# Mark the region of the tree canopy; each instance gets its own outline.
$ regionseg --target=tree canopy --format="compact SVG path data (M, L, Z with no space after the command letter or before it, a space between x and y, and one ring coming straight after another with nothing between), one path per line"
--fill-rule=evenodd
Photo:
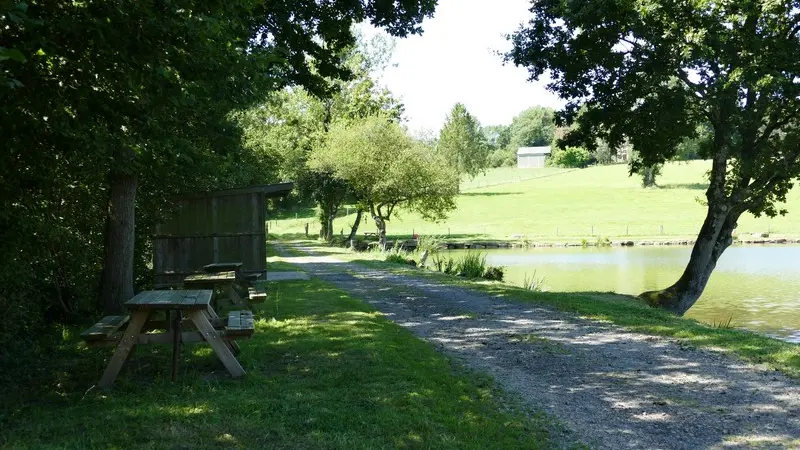
M510 140L512 147L517 147L546 146L550 144L553 139L555 130L554 117L554 111L549 108L539 106L535 106L523 111L513 119L510 129Z
M464 104L456 103L449 114L439 136L437 151L441 153L451 166L460 173L464 173L472 177L474 177L487 167L488 147L478 121L469 113Z
M565 145L581 145L594 150L598 136L617 148L628 140L639 153L641 167L650 167L674 156L682 141L696 136L699 125L709 124L712 129L710 143L702 154L713 161L706 198L709 209L683 277L666 290L643 295L653 304L682 314L699 298L720 255L732 242L732 233L742 212L773 215L785 212L778 206L800 173L800 60L800 8L797 3L766 0L745 0L730 2L660 0L585 2L564 2L560 0L543 0L532 3L533 19L512 35L513 48L506 59L527 68L533 80L547 73L551 80L548 88L570 102L558 116L559 123L576 121L578 126L561 141Z
M432 149L413 139L395 122L381 116L375 116L356 122L339 121L331 127L324 145L312 154L309 165L314 170L329 171L349 184L359 202L373 217L380 236L381 244L385 247L386 223L397 209L419 212L423 218L436 221L445 218L448 212L454 209L459 182L456 171L449 167L444 159Z
M0 250L6 255L0 268L0 281L19 299L0 295L1 324L0 343L14 332L18 317L41 317L46 308L70 313L94 306L92 299L100 298L108 309L116 308L132 292L135 275L140 286L148 284L149 236L155 223L166 213L167 198L179 192L232 186L239 183L268 182L278 177L273 161L243 143L240 124L235 113L288 86L304 86L308 91L323 97L333 93L332 79L353 79L353 71L341 60L341 53L357 41L350 26L366 20L398 37L420 32L421 19L434 13L435 1L260 2L252 0L217 1L129 2L93 1L0 2L0 126L6 138L0 160ZM97 289L100 269L105 269L103 295ZM24 298L40 298L42 302L27 302Z

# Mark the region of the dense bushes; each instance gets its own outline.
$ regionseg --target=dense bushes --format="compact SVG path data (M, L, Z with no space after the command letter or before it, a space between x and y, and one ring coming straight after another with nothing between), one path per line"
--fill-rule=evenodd
M592 155L585 149L578 147L569 147L562 149L555 147L551 156L550 163L555 166L569 168L582 168L587 166L592 160Z

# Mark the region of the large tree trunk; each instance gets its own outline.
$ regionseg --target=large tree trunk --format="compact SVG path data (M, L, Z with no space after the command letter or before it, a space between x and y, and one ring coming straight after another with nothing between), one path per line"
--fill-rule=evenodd
M356 237L357 232L363 215L363 210L359 208L354 222L352 226L346 242L352 242Z
M137 176L115 171L112 172L105 237L105 251L101 290L101 300L105 315L123 312L123 303L134 296L133 281L134 252L135 230L135 200L138 182Z
M661 291L650 291L639 295L652 306L662 308L677 314L682 315L699 299L721 255L732 243L732 233L735 228L741 212L737 210L732 212L727 206L715 206L709 205L709 210L692 251L689 262L683 274L675 284Z

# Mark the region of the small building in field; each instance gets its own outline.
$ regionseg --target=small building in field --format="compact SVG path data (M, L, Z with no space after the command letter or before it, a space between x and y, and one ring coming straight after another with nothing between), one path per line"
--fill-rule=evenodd
M544 168L547 156L552 152L549 146L543 146L541 147L520 147L517 153L517 168Z

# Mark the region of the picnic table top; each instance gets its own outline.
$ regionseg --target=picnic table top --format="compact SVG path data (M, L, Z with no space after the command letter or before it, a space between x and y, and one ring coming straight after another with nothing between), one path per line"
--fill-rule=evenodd
M225 272L205 273L193 274L184 278L184 283L191 284L193 283L200 284L235 281L237 276L235 271L227 271Z
M124 303L126 307L133 310L154 309L206 310L210 304L212 295L212 290L157 290L153 291L143 291Z
M220 262L204 265L203 268L205 272L212 272L210 273L218 272L234 270L238 270L243 266L243 262Z

